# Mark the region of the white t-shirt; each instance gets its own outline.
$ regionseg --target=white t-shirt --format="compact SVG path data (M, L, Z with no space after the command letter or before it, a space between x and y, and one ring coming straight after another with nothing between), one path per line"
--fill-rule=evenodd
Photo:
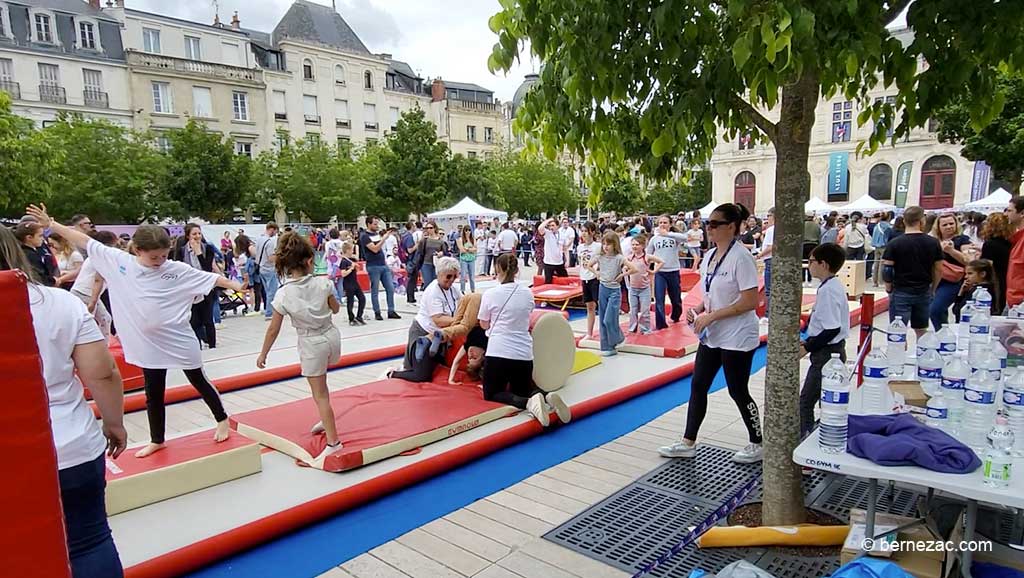
M731 306L739 300L741 291L758 288L757 268L753 256L737 242L731 247L718 269L717 274L711 282L710 291L705 290L703 301L705 312L710 312ZM707 327L707 335L704 342L708 347L739 351L749 351L759 346L758 318L755 311L751 310L742 314L713 322ZM709 264L720 249L714 248L703 258L700 269L702 289L706 289L708 277L714 271L713 267L709 272Z
M58 469L65 469L94 460L105 451L106 441L95 418L84 397L83 386L76 375L72 355L75 346L105 340L92 317L81 300L63 290L39 286L30 286L29 295L32 320L48 395L51 426L58 459Z
M385 255L385 259L386 261L388 256L393 256L397 254L398 240L395 235L389 235L385 241L382 249ZM340 255L340 248L339 253Z
M633 241L633 237L627 235L621 238L620 239L620 250L623 255L629 255L633 253L632 248ZM597 251L595 251L595 256L600 255L601 251L600 249Z
M503 230L498 234L498 242L501 252L510 252L514 250L518 241L518 237L515 232L509 229Z
M529 323L534 304L532 293L529 288L517 282L502 284L485 292L482 296L478 319L487 321L491 324L487 332L489 338L486 356L517 360L533 360L532 336L529 331Z
M84 259L83 255L77 251L73 251L67 256L62 255L57 258L58 268L61 274L74 270L83 263Z
M764 232L762 243L761 251L762 253L773 246L774 238L774 233L775 227L774 225L767 228ZM765 260L770 260L773 256L773 254L769 254Z
M563 252L563 248L558 234L552 232L548 229L544 230L544 251L543 264L555 266L564 264Z
M301 334L320 335L332 327L332 313L328 304L328 297L334 294L333 284L325 277L308 275L298 279L283 279L275 295L272 305L275 311L290 318L293 327Z
M75 280L71 290L78 293L91 297L93 294L93 286L96 276L96 271L91 259L86 258L83 263L78 275Z
M429 333L440 330L431 318L436 315L454 316L458 303L462 296L460 290L454 285L448 289L442 289L435 278L427 287L420 298L421 302L415 319L422 329Z
M475 242L478 243L483 239L487 238L488 232L485 228L476 228L473 232L473 237Z
M840 328L839 334L828 343L835 344L847 338L849 334L849 304L844 287L838 279L831 277L819 286L807 328L807 336L817 336L827 329Z
M342 254L342 248L343 242L339 239L330 239L325 245L325 252L327 255L334 254L340 259Z
M571 248L576 238L576 231L571 227L566 227L558 229L558 236L563 248Z
M699 248L703 240L703 231L700 229L691 229L693 228L687 230L686 235L687 239L686 243L687 247L694 248Z
M579 267L579 276L582 281L588 281L596 278L596 274L585 266L601 254L601 242L594 241L590 243L580 243L577 247L577 252Z
M486 240L488 254L494 255L498 255L498 241L497 237L491 237Z
M106 280L110 295L113 316L117 319L117 328L127 362L142 368L155 369L194 369L202 366L199 343L190 325L191 307L195 299L208 295L213 289L220 275L196 269L179 261L167 261L157 269L144 267L129 253L103 245L90 239L88 246L90 258L97 272Z
M412 233L412 234L415 244L417 244L421 241L423 237L423 233L422 229L417 229L417 230Z
M248 262L248 257L243 253L233 257L233 261L235 269L239 272L240 277L245 270Z

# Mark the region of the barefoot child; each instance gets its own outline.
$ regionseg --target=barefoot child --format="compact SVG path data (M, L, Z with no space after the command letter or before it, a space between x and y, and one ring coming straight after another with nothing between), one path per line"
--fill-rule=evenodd
M647 237L642 233L632 240L632 252L627 260L637 271L627 276L627 285L630 313L630 317L628 330L630 333L639 332L646 335L651 333L651 293L650 286L652 276L656 274L664 264L663 260L654 255L646 255Z
M586 339L593 339L599 289L599 282L595 273L587 266L601 254L601 244L598 238L597 226L590 222L586 222L581 232L581 241L577 248L577 254L579 266L580 283L583 290L583 299L587 312L587 330Z
M285 233L278 242L275 254L275 267L282 282L272 303L273 315L265 336L263 346L256 363L259 368L265 368L267 355L278 336L285 316L289 316L298 336L298 348L302 375L307 378L321 421L312 428L312 434L325 433L328 453L341 447L327 385L326 373L329 365L339 359L341 352L340 334L330 317L340 311L340 305L335 297L333 283L325 277L315 277L313 273L315 255L310 242L303 236L293 233Z
M32 205L26 211L42 225L48 227L87 252L96 271L107 282L113 313L127 362L143 369L151 443L136 452L137 457L145 457L163 448L165 440L165 394L167 369L182 369L188 380L201 395L217 422L215 440L220 443L229 437L228 418L217 391L203 373L199 342L189 322L194 299L205 297L215 286L240 292L242 285L218 274L200 270L181 262L168 260L172 242L163 227L140 225L132 237L133 255L98 242L77 230L53 221L46 212L46 205Z

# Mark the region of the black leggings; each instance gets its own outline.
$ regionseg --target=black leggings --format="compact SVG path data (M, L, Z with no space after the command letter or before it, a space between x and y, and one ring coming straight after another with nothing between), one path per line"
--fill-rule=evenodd
M525 409L529 397L540 391L532 381L533 365L533 360L517 360L498 357L486 356L482 374L483 399L514 406L520 409Z
M688 405L685 439L695 441L702 422L706 416L709 390L720 368L723 369L729 393L740 412L749 435L749 442L760 444L762 440L762 433L757 406L749 392L748 384L755 350L747 351L736 351L717 348L711 348L701 344L697 352L691 384L691 393Z
M437 366L445 361L445 356L442 349L436 356L431 357L426 349L422 359L418 359L415 355L415 350L418 345L424 348L430 348L430 341L429 337L418 337L414 343L409 345L413 352L410 358L412 365L410 369L391 372L391 377L397 379L403 379L408 381L417 383L428 382L432 380Z
M166 381L167 369L149 369L143 368L146 398L147 415L149 423L151 442L157 444L165 443L165 414L164 395L166 387ZM218 392L213 385L209 382L201 368L183 370L185 375L194 388L199 392L218 423L228 418Z
M564 264L554 265L545 264L543 266L545 280L545 284L551 284L554 276L563 277L567 277L568 275L566 268Z
M253 296L253 311L258 312L263 311L261 305L266 301L265 292L262 283L256 283L251 285Z
M357 319L362 319L366 304L366 298L361 289L357 286L354 288L344 287L347 311L350 321ZM358 300L358 313L354 315L353 306L356 300Z
M192 305L191 313L190 324L198 339L207 343L210 348L216 347L216 330L213 318L213 303L217 296L217 291L211 291L211 293L205 296L202 301Z

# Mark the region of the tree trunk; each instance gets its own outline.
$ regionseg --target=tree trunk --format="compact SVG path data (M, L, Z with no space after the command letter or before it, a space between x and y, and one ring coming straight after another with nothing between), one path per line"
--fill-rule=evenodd
M799 467L792 461L792 454L799 440L799 413L800 365L798 360L799 340L799 320L802 297L802 274L801 257L804 209L809 193L808 155L811 130L819 94L819 86L816 71L805 70L802 77L794 83L783 87L780 119L777 124L774 145L777 153L774 214L775 224L771 279L772 284L769 326L768 356L765 387L765 432L763 525L791 525L803 522L805 514Z

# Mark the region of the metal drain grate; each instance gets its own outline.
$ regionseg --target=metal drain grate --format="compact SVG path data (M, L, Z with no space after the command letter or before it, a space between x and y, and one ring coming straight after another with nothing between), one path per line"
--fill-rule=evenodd
M755 564L777 578L801 578L829 576L840 566L838 558L834 557L828 558L812 558L792 556L788 556L772 552L766 552Z
M713 446L699 445L697 457L692 459L675 459L641 477L637 482L667 491L700 498L711 501L730 495L736 491L750 478L761 473L761 464L738 464L732 461L733 451Z
M849 478L840 478L838 482L832 484L816 498L809 506L835 516L844 521L849 521L849 510L853 508L866 509L868 501L868 482ZM894 487L891 492L886 484L882 483L878 489L878 499L876 504L878 511L903 516L916 516L918 499L922 495L916 492L899 487Z

